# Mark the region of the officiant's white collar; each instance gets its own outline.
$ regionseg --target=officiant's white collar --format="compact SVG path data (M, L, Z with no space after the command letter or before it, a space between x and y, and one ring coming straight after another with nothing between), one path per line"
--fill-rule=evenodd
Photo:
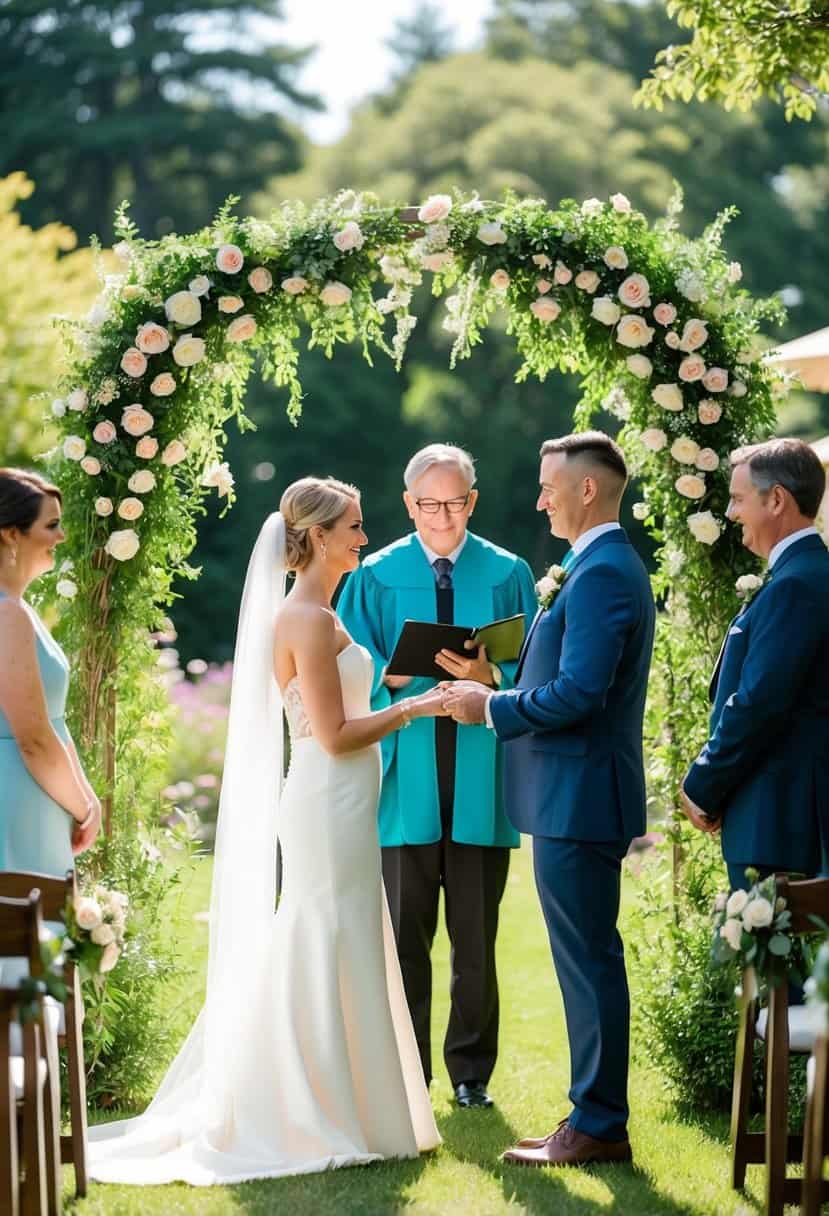
M434 552L426 545L419 533L415 530L415 535L425 554L431 567L434 563L441 555ZM448 555L448 559L454 566L467 541L468 533L464 533L464 536L460 544Z

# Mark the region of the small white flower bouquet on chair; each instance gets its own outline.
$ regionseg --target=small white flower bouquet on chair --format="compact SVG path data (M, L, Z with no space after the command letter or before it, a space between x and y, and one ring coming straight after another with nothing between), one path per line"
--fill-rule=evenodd
M68 901L64 914L68 942L65 946L78 966L82 981L106 974L116 966L123 949L129 900L125 894L96 885L90 894L79 894L74 901Z
M790 934L791 916L785 898L778 895L774 874L759 882L757 870L747 869L746 874L752 885L748 891L738 889L730 893L720 893L715 899L713 911L715 929L711 952L712 967L727 966L737 962L742 972L753 971L761 986L775 987L787 974L791 982L801 986L810 970L810 961L807 957L808 945L804 939Z

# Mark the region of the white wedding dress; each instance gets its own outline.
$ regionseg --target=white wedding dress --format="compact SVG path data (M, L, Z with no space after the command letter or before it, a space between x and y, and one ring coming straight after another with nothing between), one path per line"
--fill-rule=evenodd
M236 975L235 1014L226 989L216 996L217 979L209 975L207 1004L149 1108L138 1118L90 1129L90 1175L95 1180L137 1184L184 1182L207 1185L314 1172L384 1159L413 1157L440 1144L405 996L383 885L376 819L381 773L379 745L333 757L312 736L295 678L285 690L284 700L291 738L290 768L278 801L278 833L282 848L284 881L277 911L266 927L261 965L256 974ZM353 642L337 656L346 718L368 715L373 662L367 651ZM244 953L244 917L237 914L242 876L236 875L229 937L215 946ZM256 764L256 740L252 740L247 763ZM210 914L221 924L214 901Z

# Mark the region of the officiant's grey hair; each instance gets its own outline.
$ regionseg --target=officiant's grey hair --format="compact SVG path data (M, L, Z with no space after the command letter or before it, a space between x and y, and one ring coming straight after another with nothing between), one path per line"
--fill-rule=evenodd
M433 443L421 449L413 455L406 467L404 474L404 484L409 492L430 469L436 466L457 468L464 478L470 490L475 485L476 479L474 460L468 452L456 445L444 443Z

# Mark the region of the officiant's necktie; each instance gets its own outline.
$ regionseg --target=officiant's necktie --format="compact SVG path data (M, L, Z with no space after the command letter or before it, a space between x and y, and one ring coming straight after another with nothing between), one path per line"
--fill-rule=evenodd
M441 818L444 830L451 826L451 821L454 796L457 725L452 718L435 718L435 740L437 779ZM436 597L437 619L439 623L454 623L454 597L452 576L453 564L448 558L439 557L432 563L436 581Z

